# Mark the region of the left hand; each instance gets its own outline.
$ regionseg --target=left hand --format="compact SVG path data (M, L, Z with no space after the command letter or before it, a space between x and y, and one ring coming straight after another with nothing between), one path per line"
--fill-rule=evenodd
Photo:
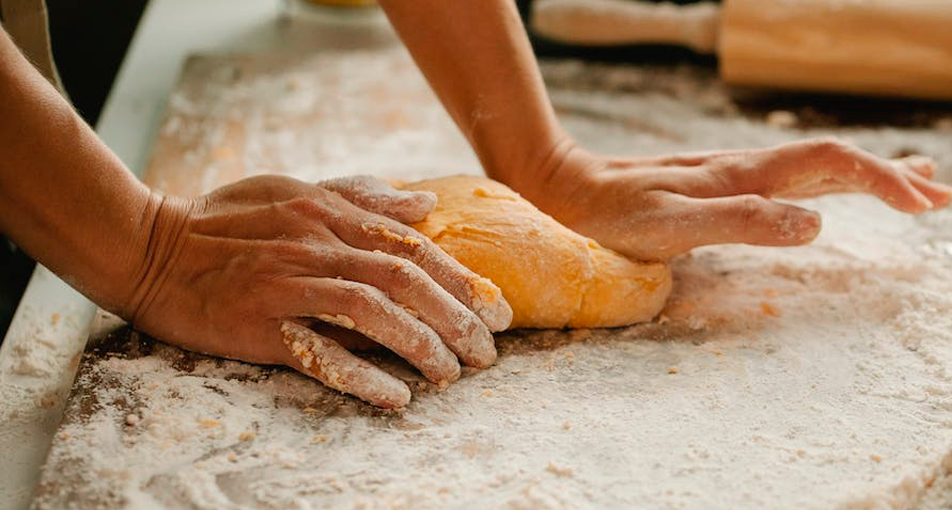
M936 166L930 158L918 156L887 160L836 139L818 139L790 143L766 149L721 151L652 158L610 159L589 154L571 142L563 142L538 169L509 184L539 207L569 227L625 255L644 260L666 260L702 245L737 243L771 246L795 246L809 243L819 234L821 223L819 213L773 200L807 198L833 193L859 192L873 194L898 211L915 214L947 206L952 198L952 187L931 180Z

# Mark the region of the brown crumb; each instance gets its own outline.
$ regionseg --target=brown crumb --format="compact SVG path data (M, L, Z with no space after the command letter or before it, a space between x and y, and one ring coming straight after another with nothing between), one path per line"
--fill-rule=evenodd
M876 454L871 454L870 457L871 460L877 463L878 463L882 462L883 458L880 455Z
M328 441L328 437L326 435L320 434L318 435L314 435L311 439L311 443L313 444L324 443Z
M130 414L125 417L125 424L128 426L132 427L137 426L140 421L140 419L138 415L134 414Z
M781 315L779 310L773 305L763 300L760 304L760 308L763 313L770 316L774 317L778 317Z
M217 420L209 419L205 419L200 421L200 427L205 428L212 428L220 426L222 424Z
M571 427L571 425L569 421L565 421L562 426L563 429L565 430L569 430Z
M481 396L484 398L489 398L493 396L493 391L490 389L486 389L482 391Z
M678 368L675 366L670 366L668 369L668 374L678 374Z
M246 432L242 432L238 437L239 441L249 441L255 438L256 436L257 435L253 432L247 431Z
M57 325L60 319L60 314L56 313L52 313L50 322L53 326Z
M318 413L318 410L316 408L310 407L305 407L302 411L306 414L314 414Z

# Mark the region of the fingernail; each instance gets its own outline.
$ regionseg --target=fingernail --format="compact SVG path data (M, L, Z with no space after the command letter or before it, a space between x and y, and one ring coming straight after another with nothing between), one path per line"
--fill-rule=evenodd
M822 219L819 213L813 211L805 210L796 215L795 224L795 236L798 240L807 241L814 239L820 232L822 224Z

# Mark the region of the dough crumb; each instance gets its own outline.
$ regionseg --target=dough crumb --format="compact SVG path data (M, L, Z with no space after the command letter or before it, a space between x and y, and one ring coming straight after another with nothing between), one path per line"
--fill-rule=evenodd
M421 245L423 241L419 238L414 236L402 236L390 230L383 224L370 224L366 223L361 225L361 230L368 234L380 236L390 241L416 247Z
M336 315L322 314L318 314L316 318L324 322L350 330L354 329L356 325L355 321L348 316L341 314Z
M668 369L668 374L678 374L678 368L675 366L670 366Z
M790 111L784 110L776 110L770 112L766 117L766 121L769 125L780 128L793 128L800 122L796 114Z
M326 435L320 434L318 435L314 435L311 439L311 443L313 444L324 443L328 441L328 437Z
M571 427L571 425L569 421L565 421L562 425L562 428L565 430L569 430Z
M127 426L133 427L139 424L140 420L139 416L135 414L130 414L126 416L124 421Z
M218 420L208 419L203 419L205 420L201 420L200 425L201 428L212 428L220 426L221 424Z
M876 454L871 454L870 457L871 460L877 463L881 463L883 459L880 455Z
M485 389L481 394L482 397L485 398L489 398L493 396L493 391L490 389Z
M574 471L570 468L561 468L557 466L550 462L545 470L559 477L571 477L574 475Z
M468 458L473 459L479 453L480 449L479 444L474 441L468 441L462 445L461 448L462 453Z
M249 441L255 438L256 436L257 435L253 432L247 431L246 432L242 432L238 437L239 441Z
M775 317L779 317L781 315L779 310L773 305L763 300L760 304L760 308L763 313L769 316Z

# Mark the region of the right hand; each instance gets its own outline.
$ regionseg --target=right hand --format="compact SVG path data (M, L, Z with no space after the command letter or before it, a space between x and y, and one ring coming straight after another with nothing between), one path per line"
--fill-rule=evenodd
M513 314L498 288L461 265L423 235L403 224L422 220L436 204L433 194L394 190L382 182L368 177L338 179L313 185L286 177L263 176L247 179L192 200L165 198L158 210L138 282L131 291L135 297L122 314L141 330L185 349L257 363L286 364L334 388L384 408L402 407L411 399L406 384L350 352L338 342L305 326L311 318L355 331L399 354L435 384L445 385L460 377L460 363L477 367L490 366L497 356L491 331L506 329Z

